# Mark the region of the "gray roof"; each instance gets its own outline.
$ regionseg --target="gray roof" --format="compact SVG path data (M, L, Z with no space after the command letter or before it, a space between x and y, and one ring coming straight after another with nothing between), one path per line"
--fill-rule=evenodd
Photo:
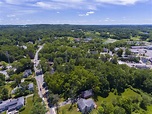
M87 90L83 92L82 93L82 97L85 98L91 97L93 94L92 89L88 90Z
M81 111L85 109L85 107L88 107L95 106L95 104L93 100L94 99L80 99L80 101L79 99L77 103L80 110Z
M19 107L23 106L24 104L24 97L22 97L15 99L11 99L4 101L0 104L0 112L8 110L9 111L15 110Z
M23 74L23 77L26 77L32 74L32 73L31 69L27 69L29 70L25 70Z
M7 103L7 106L11 106L17 104L17 99L12 99L14 100L9 100L11 101Z
M19 97L18 100L18 104L17 102L18 105L23 104L24 106L24 97Z
M28 89L33 89L34 86L33 83L31 83L28 85Z

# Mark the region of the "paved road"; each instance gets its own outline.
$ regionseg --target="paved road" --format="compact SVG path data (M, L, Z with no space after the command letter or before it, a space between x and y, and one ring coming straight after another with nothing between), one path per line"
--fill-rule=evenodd
M38 89L38 93L41 99L43 97L42 90L41 92L42 88L41 86L43 83L43 76L41 75L39 75L35 77L37 83ZM43 47L44 45L40 46L39 47L39 48L36 52L34 59L34 70L36 75L36 72L40 71L37 69L38 63L39 65L38 54Z
M35 78L37 83L38 89L38 93L40 97L40 99L41 97L48 111L46 114L56 114L55 109L56 108L49 108L48 105L47 99L43 97L43 95L46 91L44 87L43 89L43 85L42 87L44 81L44 77L43 79L44 75L41 73L36 73L43 70L41 69L39 69L37 68L39 64L38 54L43 47L45 45L41 45L40 47L39 45L39 48L36 52L34 59L34 68L36 76Z
M56 114L56 113L55 109L58 108L54 106L54 107L49 108L48 105L47 99L43 97L43 95L46 91L45 88L42 87L42 85L44 81L43 76L45 75L41 74L39 76L38 74L35 78L37 83L38 88L38 92L39 96L43 99L43 101L45 104L48 110L47 114ZM35 74L37 74L35 73L39 71L42 69L38 69L37 66L39 65L38 54L43 47L44 45L40 46L39 47L39 48L36 52L34 59L34 66ZM71 104L71 99L67 100L69 101L66 101L59 103L59 107L66 106L64 105ZM54 69L52 69L51 73L54 73Z

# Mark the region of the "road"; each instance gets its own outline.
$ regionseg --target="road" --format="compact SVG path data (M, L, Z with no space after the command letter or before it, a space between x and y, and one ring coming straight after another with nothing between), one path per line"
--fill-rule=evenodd
M42 85L44 80L43 79L43 75L39 75L35 77L37 83L38 89L38 93L41 99L43 96L41 89L43 87L40 85ZM40 47L39 45L39 48L36 52L34 59L34 70L36 75L39 70L38 68L37 70L38 63L39 65L38 54L43 47L45 45L41 45Z
M34 59L34 69L36 76L35 77L37 84L38 89L38 93L40 97L41 99L42 97L43 102L45 105L48 111L46 114L57 114L55 113L51 113L49 109L47 99L43 97L43 94L46 92L42 85L43 85L44 81L43 76L45 76L41 73L36 73L42 71L42 70L40 67L39 69L37 68L39 64L39 60L38 55L40 51L43 47L45 45L41 45L40 47L39 45L39 48L36 52Z
M36 52L34 59L34 70L36 75L35 79L36 79L38 89L38 93L41 99L42 97L43 101L45 104L48 111L47 114L56 114L56 111L55 111L57 107L54 106L54 107L49 108L48 105L47 99L43 97L43 95L46 91L44 87L43 89L43 86L42 86L44 82L44 78L42 77L44 77L43 73L41 73L37 75L37 71L38 72L43 70L39 68L40 69L37 68L39 64L39 62L38 55L40 51L43 47L45 45L41 45L40 47L39 45L39 48ZM71 99L67 99L69 100L59 103L59 107L66 106L64 105L71 104ZM54 69L52 69L52 73L54 73Z

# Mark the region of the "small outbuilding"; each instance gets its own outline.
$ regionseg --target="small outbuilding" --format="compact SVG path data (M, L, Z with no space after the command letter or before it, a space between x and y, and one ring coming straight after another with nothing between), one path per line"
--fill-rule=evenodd
M33 83L30 83L28 86L28 90L33 91L34 90L34 86Z
M92 97L93 96L93 92L91 88L90 90L83 91L81 94L81 97L86 99Z

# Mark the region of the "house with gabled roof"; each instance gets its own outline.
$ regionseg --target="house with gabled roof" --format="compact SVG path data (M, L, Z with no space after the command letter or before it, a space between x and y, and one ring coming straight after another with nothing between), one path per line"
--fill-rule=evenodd
M82 114L85 114L92 111L92 109L96 108L96 105L94 101L92 100L94 99L89 98L91 99L82 99L82 98L78 100L77 104L80 112L82 112Z
M23 74L23 78L27 78L28 76L32 74L32 73L31 69L27 69L29 70L25 70Z

